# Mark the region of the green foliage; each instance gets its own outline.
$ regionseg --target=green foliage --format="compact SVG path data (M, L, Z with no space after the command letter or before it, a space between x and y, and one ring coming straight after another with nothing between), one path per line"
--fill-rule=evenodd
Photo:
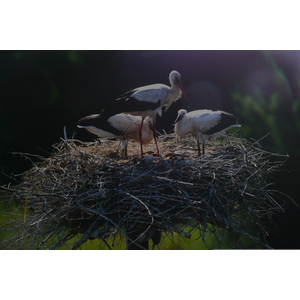
M239 117L241 125L241 134L250 137L257 139L269 133L270 137L268 141L270 150L277 152L296 152L300 155L299 147L296 146L300 131L300 94L297 94L297 98L293 97L288 79L283 70L278 67L270 52L266 52L265 56L268 67L271 68L271 73L268 73L268 88L262 83L253 83L252 92L246 94L239 89L232 90L230 93L234 112ZM300 92L300 81L298 89Z
M278 119L278 114L276 114L279 104L278 98L278 93L274 92L271 96L269 100L265 100L260 97L255 98L255 97L249 95L243 96L238 92L234 92L232 95L232 100L234 104L234 108L242 121L241 134L247 136L251 136L255 138L258 138L266 134L271 133L272 142L276 148L282 150L285 148L282 136L280 134L280 122Z

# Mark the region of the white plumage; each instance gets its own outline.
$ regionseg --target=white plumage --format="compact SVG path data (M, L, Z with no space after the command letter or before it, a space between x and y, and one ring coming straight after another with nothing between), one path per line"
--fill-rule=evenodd
M101 113L101 117L103 120L107 119L113 115L121 113L128 113L133 115L142 117L139 132L142 158L143 157L142 140L143 130L142 132L144 118L149 117L151 118L153 123L152 126L153 134L158 154L159 154L156 138L156 116L158 113L161 117L163 106L167 110L173 102L179 99L183 93L186 99L187 99L181 80L181 75L175 70L169 74L169 78L171 86L168 86L164 84L154 84L136 88L127 92L117 99L109 104Z
M151 119L155 119L157 114L162 115L162 107L166 106L165 107L166 111L170 106L170 105L181 97L182 93L186 96L183 86L181 82L181 76L179 72L173 70L169 75L169 79L171 86L168 86L164 84L153 84L136 88L125 93L112 104L116 110L116 106L122 105L122 112L140 116L145 117L149 116Z
M115 138L121 141L122 147L124 150L124 155L127 156L127 151L128 141L133 140L140 143L139 131L142 118L141 116L135 116L128 114L122 113L120 114L114 115L108 118L107 123L108 126L105 125L101 119L99 114L90 115L80 120L78 127L80 128L84 128L90 132L102 138ZM153 134L152 130L151 121L149 117L148 117L143 120L144 125L142 131L142 144L147 144L151 142L153 138Z
M226 130L231 127L241 127L236 123L238 118L233 115L226 112L220 111L214 111L205 109L201 110L192 111L188 113L185 109L178 110L178 115L175 121L175 132L178 136L182 138L189 134L195 134L197 139L198 151L198 155L201 156L200 149L200 141L202 144L202 151L204 155L206 141L211 137L217 137L225 133Z

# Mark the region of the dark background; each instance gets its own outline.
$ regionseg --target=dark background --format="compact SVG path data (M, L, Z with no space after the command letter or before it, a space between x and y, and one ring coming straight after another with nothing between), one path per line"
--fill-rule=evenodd
M32 166L30 161L11 154L11 152L22 152L47 156L52 150L52 144L59 142L63 134L63 127L66 126L68 136L87 141L96 138L88 133L77 129L76 124L79 119L89 114L101 112L106 102L113 100L126 91L139 86L155 83L169 84L168 79L170 71L175 69L181 73L183 83L190 102L190 106L182 99L173 104L163 117L158 119L158 130L170 132L179 108L187 108L191 110L204 108L221 109L232 113L237 116L242 127L239 133L241 137L258 139L270 133L261 143L266 150L289 155L285 169L273 177L274 188L291 196L299 206L300 178L300 51L152 51L0 51L0 162L3 173L10 176L24 171ZM299 207L288 201L285 213L279 214L274 218L276 225L270 227L269 245L275 248L300 248L300 228ZM6 184L12 180L2 174L0 184Z

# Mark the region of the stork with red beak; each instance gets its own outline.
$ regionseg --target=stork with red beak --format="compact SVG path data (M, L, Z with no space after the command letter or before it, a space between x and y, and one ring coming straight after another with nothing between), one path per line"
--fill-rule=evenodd
M175 132L178 136L182 138L189 134L195 134L197 139L198 152L198 156L201 156L200 149L200 140L202 144L202 155L205 151L205 145L210 137L217 137L225 133L226 130L232 127L240 127L241 125L237 124L237 117L229 113L222 111L214 111L205 109L192 111L188 113L183 109L178 110L178 115L175 121Z
M115 138L121 141L122 147L124 151L124 156L127 157L127 148L129 140L133 140L140 143L139 130L142 117L128 114L121 113L108 118L107 122L102 121L99 114L90 115L80 120L77 126L85 129L101 138ZM151 142L153 138L152 123L149 117L148 117L143 120L144 125L142 131L142 144L147 144Z
M162 115L162 109L164 106L166 111L171 105L171 104L180 98L182 94L187 99L181 80L181 76L178 71L173 70L169 75L170 86L163 84L155 84L139 87L129 91L122 95L117 99L109 104L102 112L100 116L101 120L105 122L107 120L113 115L121 113L128 113L135 116L141 116L141 121L139 131L139 135L141 151L141 155L143 158L143 144L142 140L144 119L148 117L152 119L152 129L157 151L159 153L156 137L156 114Z

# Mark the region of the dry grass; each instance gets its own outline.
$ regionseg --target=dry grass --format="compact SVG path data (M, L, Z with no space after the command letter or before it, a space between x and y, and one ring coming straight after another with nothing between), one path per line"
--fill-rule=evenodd
M11 194L10 200L19 205L19 220L5 225L6 230L17 230L16 234L6 240L2 247L16 249L55 249L64 245L73 237L81 234L79 239L71 245L72 249L76 249L89 239L103 239L111 247L106 240L110 236L123 236L115 233L122 233L130 243L147 241L152 238L155 243L159 243L159 233L164 232L175 232L189 238L191 228L200 228L201 238L205 240L205 234L209 231L214 233L214 228L221 228L226 233L234 233L247 236L264 247L268 247L265 238L265 223L267 219L271 220L274 213L283 211L282 206L277 203L274 196L277 193L268 182L271 174L279 169L287 157L263 151L257 141L250 142L232 135L227 135L222 139L211 141L207 146L207 153L201 157L196 156L196 142L191 138L178 142L174 135L164 135L159 138L159 146L163 157L153 157L150 153L142 162L139 158L139 144L130 143L128 150L129 158L119 157L118 142L108 141L85 143L75 140L63 141L54 147L54 152L51 156L33 164L31 169L24 173L18 185L4 187L5 191ZM152 143L145 148L146 151L156 149ZM247 229L251 228L258 235L251 235Z

